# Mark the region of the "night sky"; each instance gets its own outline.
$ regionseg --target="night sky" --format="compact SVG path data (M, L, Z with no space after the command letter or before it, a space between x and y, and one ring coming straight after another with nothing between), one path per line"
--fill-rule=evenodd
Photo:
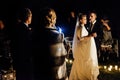
M112 22L113 26L112 27L113 34L115 37L120 39L119 35L120 33L119 23L120 15L120 8L119 10L120 5L119 0L18 0L11 2L11 0L5 0L0 3L4 5L0 5L0 17L4 18L4 19L8 26L14 23L16 17L16 13L18 9L24 7L28 7L32 10L33 14L33 20L35 20L36 15L40 15L38 14L41 8L42 9L44 7L50 7L54 8L57 13L58 19L58 24L61 24L62 26L62 19L63 21L65 17L69 11L74 10L78 12L86 12L86 13L90 10L96 10L96 11L99 17L100 16L102 15L100 14L105 14L109 17L111 22Z

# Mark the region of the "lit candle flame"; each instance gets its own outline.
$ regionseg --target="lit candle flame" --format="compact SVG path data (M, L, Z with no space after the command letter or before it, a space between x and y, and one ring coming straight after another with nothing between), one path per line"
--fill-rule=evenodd
M112 70L113 66L111 64L109 68L111 68Z
M111 71L112 68L111 69L109 66L108 71Z
M118 70L118 66L116 64L115 66L115 70Z
M108 66L104 66L104 69L108 68L106 67Z

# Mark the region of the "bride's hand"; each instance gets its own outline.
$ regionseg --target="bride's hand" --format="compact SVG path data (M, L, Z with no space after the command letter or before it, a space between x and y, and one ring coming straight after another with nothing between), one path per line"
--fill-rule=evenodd
M97 37L97 33L94 33L90 36Z

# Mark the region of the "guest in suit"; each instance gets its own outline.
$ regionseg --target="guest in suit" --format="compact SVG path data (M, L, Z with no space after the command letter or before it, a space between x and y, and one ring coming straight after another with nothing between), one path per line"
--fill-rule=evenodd
M49 8L44 8L46 9L43 9L41 13L43 14L41 15L40 15L41 20L38 21L38 22L43 24L39 25L39 29L35 30L33 41L34 41L34 51L32 52L36 53L34 55L34 59L35 63L34 61L35 76L35 80L67 80L66 65L65 59L67 54L66 55L66 51L63 43L64 38L64 34L58 31L57 30L55 26L56 22L56 17L57 19L56 13L53 9Z
M25 9L21 9L18 13L19 13L18 15L18 19L20 20L15 27L16 28L15 31L16 29L15 37L15 41L14 48L13 48L15 52L13 55L14 68L16 71L16 80L32 80L32 61L31 46L32 42L31 44L32 37L31 39L32 30L29 25L31 24L32 18L32 13L30 9L28 8L23 8Z

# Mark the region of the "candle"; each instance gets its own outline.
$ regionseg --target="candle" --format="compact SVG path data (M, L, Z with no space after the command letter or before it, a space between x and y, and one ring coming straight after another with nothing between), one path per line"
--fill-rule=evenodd
M111 71L112 68L111 69L109 66L108 71Z
M120 72L120 67L119 70Z
M115 66L115 70L118 70L118 66L116 64Z
M104 69L108 68L106 67L108 66L104 66Z
M111 64L110 66L111 70L113 67Z

